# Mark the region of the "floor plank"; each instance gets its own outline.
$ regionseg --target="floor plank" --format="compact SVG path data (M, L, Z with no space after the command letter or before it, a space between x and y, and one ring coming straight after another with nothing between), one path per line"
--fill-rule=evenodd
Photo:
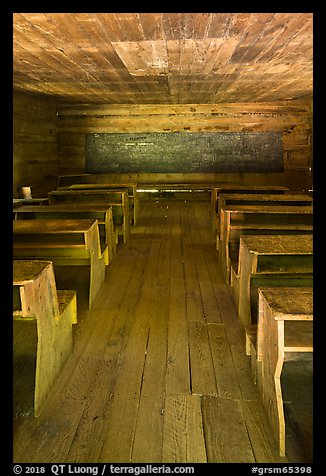
M164 239L160 251L157 273L155 284L153 305L150 311L150 325L147 345L138 412L131 457L131 462L142 462L148 460L152 462L160 462L162 458L163 426L164 395L165 382L167 359L168 336L169 292L171 241L171 227L165 218Z
M192 394L199 395L217 395L217 390L210 346L207 329L207 324L196 322L189 322L188 325L189 343L190 357L190 370Z
M190 394L189 350L188 341L186 303L186 292L182 251L180 210L177 207L174 214L171 233L171 255L170 278L169 310L168 325L168 351L167 360L166 391L167 394Z
M195 258L193 245L190 234L190 228L187 208L182 208L181 213L182 241L183 258L186 293L186 298L187 320L190 321L194 321L205 322L202 300Z
M98 461L102 462L108 461L115 462L126 462L130 461L136 420L141 388L142 379L145 362L145 356L149 331L149 322L154 300L155 288L152 284L153 278L156 274L161 243L157 241L153 241L151 245L151 249L147 267L143 281L141 291L141 295L136 306L131 329L130 335L125 347L117 376L116 384L113 396L107 408L107 413L110 424L108 428Z
M140 399L131 460L133 462L142 462L146 461L157 462L162 462L163 422L163 418L165 395L162 390L165 386L167 351L167 314L168 300L166 295L168 288L162 288L162 286L156 286L154 300L152 311L150 328L141 390L141 395Z
M203 463L207 462L201 409L200 406L200 397L192 395L170 395L166 397L164 415L163 448L162 460L165 462L176 463Z
M221 322L221 318L213 286L203 250L203 248L207 246L207 242L203 241L203 233L200 233L200 229L194 211L193 206L192 209L188 209L188 216L189 230L192 243L191 247L195 258L200 291L205 322Z
M224 324L208 324L208 332L211 350L216 383L219 396L227 398L241 398L241 391L240 389L236 371L226 334Z
M246 425L239 400L210 397L206 396L202 398L202 408L205 436L207 444L207 454L208 462L241 463L255 462L252 446L247 432Z

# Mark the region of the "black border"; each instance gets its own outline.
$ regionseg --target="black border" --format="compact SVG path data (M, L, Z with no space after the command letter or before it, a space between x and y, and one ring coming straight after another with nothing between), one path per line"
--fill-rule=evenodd
M1 311L2 319L1 326L2 330L1 335L0 355L2 384L1 389L0 433L2 437L1 446L1 466L12 474L12 456L13 452L12 445L13 436L12 419L12 413L13 409L12 398L13 379L12 374L12 311L11 299L12 291L12 212L10 212L12 197L12 180L13 172L12 159L13 155L12 96L13 71L12 46L12 23L10 14L6 9L5 13L0 12L1 77L1 89L2 119L1 134L3 147L1 155L2 159L0 176L2 196L1 213L0 247L1 279Z
M323 208L324 177L320 165L324 160L324 144L321 140L324 124L321 117L322 95L319 89L323 84L323 76L321 72L323 65L324 51L322 47L325 25L321 2L313 1L274 1L256 2L233 1L204 5L200 2L184 5L168 4L152 5L143 7L137 2L119 4L96 0L91 2L73 1L68 2L36 1L32 2L3 0L0 5L1 85L1 133L2 144L1 165L1 185L2 199L1 203L0 258L1 267L0 290L2 314L0 355L2 384L1 389L0 433L2 438L0 466L3 474L13 474L13 456L12 443L13 439L12 416L12 328L11 321L12 307L10 295L12 294L12 190L13 124L13 75L12 16L14 12L104 12L106 7L117 7L116 11L143 12L196 12L195 6L198 12L212 12L218 7L219 12L275 12L314 13L314 98L313 102L314 114L313 148L315 160L313 177L314 183L314 312L315 316L314 389L314 452L313 472L318 471L319 464L323 462L323 433L319 435L323 418L323 387L318 384L324 380L322 347L324 339L322 328L324 315L321 303L323 280L323 228L319 225L325 215ZM288 466L306 467L311 465L300 464L296 465L262 464L207 463L181 466L195 466L195 474L207 469L216 469L224 475L235 471L239 474L252 474L252 466L267 469ZM52 474L50 470L51 464L33 464L46 468L46 474ZM162 463L166 466L176 466Z

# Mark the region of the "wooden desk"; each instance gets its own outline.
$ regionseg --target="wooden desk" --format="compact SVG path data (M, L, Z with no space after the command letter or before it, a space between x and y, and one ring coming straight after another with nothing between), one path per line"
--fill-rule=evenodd
M39 416L45 401L55 381L72 352L73 345L72 334L72 324L77 322L76 291L57 291L52 261L45 261L22 260L13 262L13 299L14 337L14 364L19 355L28 359L24 345L24 338L27 324L37 326L36 362L34 392L34 416ZM22 327L22 338L15 339ZM26 376L16 374L17 380L26 378ZM14 380L14 385L19 387L19 383ZM34 355L28 358L34 359ZM20 392L18 387L16 394ZM21 397L26 399L25 394Z
M52 261L55 266L63 266L70 265L87 266L89 269L89 307L90 309L96 297L104 282L105 274L105 264L101 252L98 223L97 220L88 219L70 220L65 219L59 220L30 220L13 220L13 253L15 259L40 259Z
M130 229L128 191L96 190L68 190L57 190L49 192L50 205L54 205L67 203L92 204L96 203L108 206L112 206L113 219L115 227L118 228L119 237L120 235L124 243L126 243L129 237Z
M75 190L110 190L115 191L126 189L128 192L130 211L131 222L135 225L137 224L137 219L139 212L140 206L136 183L127 183L129 184L117 183L114 184L110 183L87 183L83 184L75 184L68 187L66 189Z
M218 250L220 226L220 221L219 217L221 208L224 208L229 205L258 205L279 206L283 205L292 206L306 206L313 205L313 199L307 195L301 194L289 194L285 193L281 194L255 193L256 194L248 193L240 193L236 194L232 193L220 193L218 201L218 210L215 217L215 221L217 237L216 240Z
M112 207L106 205L86 204L58 204L60 205L36 206L21 206L17 209L13 210L14 219L57 219L79 219L86 218L96 220L98 220L100 236L101 240L105 243L102 249L102 254L104 253L105 264L108 265L112 260L116 253L116 239L114 231Z
M231 266L230 259L230 248L238 246L239 240L239 236L232 237L231 233L231 225L255 224L270 225L274 224L290 225L288 224L301 225L312 225L313 221L313 206L291 206L283 205L279 206L257 205L228 205L220 209L220 242L219 257L221 268L227 283L230 283L230 270Z
M281 380L284 362L295 355L296 360L305 354L313 352L313 288L262 288L259 292L259 314L257 334L257 358L261 363L261 391L263 403L271 425L273 435L281 456L285 456L285 424ZM312 393L312 388L308 390Z
M218 206L218 215L221 208L227 205L290 205L294 206L299 205L308 206L313 204L313 198L307 195L303 194L290 194L284 193L280 194L268 193L222 193L219 195Z
M227 183L219 185L213 185L211 189L211 211L213 226L213 232L215 232L214 220L219 209L218 204L220 194L230 193L253 194L281 194L285 193L290 190L285 186L280 186L258 185L260 186Z
M239 254L240 237L248 235L308 235L312 236L313 232L313 225L289 223L273 224L247 223L249 224L240 224L230 225L230 237L232 237L232 246L230 245L229 253L230 269L230 282L234 299L237 309L239 304L239 276L238 272Z
M263 286L312 286L313 274L313 239L312 235L272 235L268 236L260 235L251 235L249 236L241 236L240 242L238 272L239 276L239 294L238 317L241 324L245 327L251 324L255 324L258 312L258 287Z

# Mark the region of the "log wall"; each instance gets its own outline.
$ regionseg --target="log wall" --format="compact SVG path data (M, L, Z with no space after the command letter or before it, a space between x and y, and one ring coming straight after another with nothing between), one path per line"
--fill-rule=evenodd
M311 144L311 101L291 101L274 103L248 103L205 105L78 105L58 106L58 148L60 173L77 173L85 171L85 143L87 134L116 133L191 132L280 132L282 136L284 173L275 175L277 183L290 181L291 188L301 188L303 183L307 187L311 186L312 149ZM183 181L237 180L255 183L255 177L260 180L262 174L238 174L165 174L132 173L123 175L123 179L137 180L138 182ZM274 174L268 174L271 179Z
M20 186L32 186L33 197L42 196L53 187L52 176L58 173L79 173L85 171L85 149L86 135L94 133L191 132L282 132L284 172L264 174L258 173L140 173L106 174L106 180L112 181L163 182L188 182L239 181L245 183L255 183L286 185L293 189L308 190L312 185L312 142L311 138L312 118L311 102L306 101L250 104L196 105L61 105L50 99L16 92L14 96L14 196L18 197Z
M19 190L21 186L32 186L32 194L34 197L43 196L47 191L50 186L50 175L58 174L57 127L56 103L52 100L38 96L15 92L13 99L13 130L14 134L13 141L13 186L14 198L19 198Z

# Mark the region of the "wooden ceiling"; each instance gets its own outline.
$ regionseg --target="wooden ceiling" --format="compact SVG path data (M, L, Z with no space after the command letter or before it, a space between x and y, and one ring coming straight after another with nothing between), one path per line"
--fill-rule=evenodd
M312 97L313 47L313 15L309 13L64 13L15 13L13 29L14 63L14 89L27 92L51 95L58 101L67 103L148 104L205 104L279 101Z

